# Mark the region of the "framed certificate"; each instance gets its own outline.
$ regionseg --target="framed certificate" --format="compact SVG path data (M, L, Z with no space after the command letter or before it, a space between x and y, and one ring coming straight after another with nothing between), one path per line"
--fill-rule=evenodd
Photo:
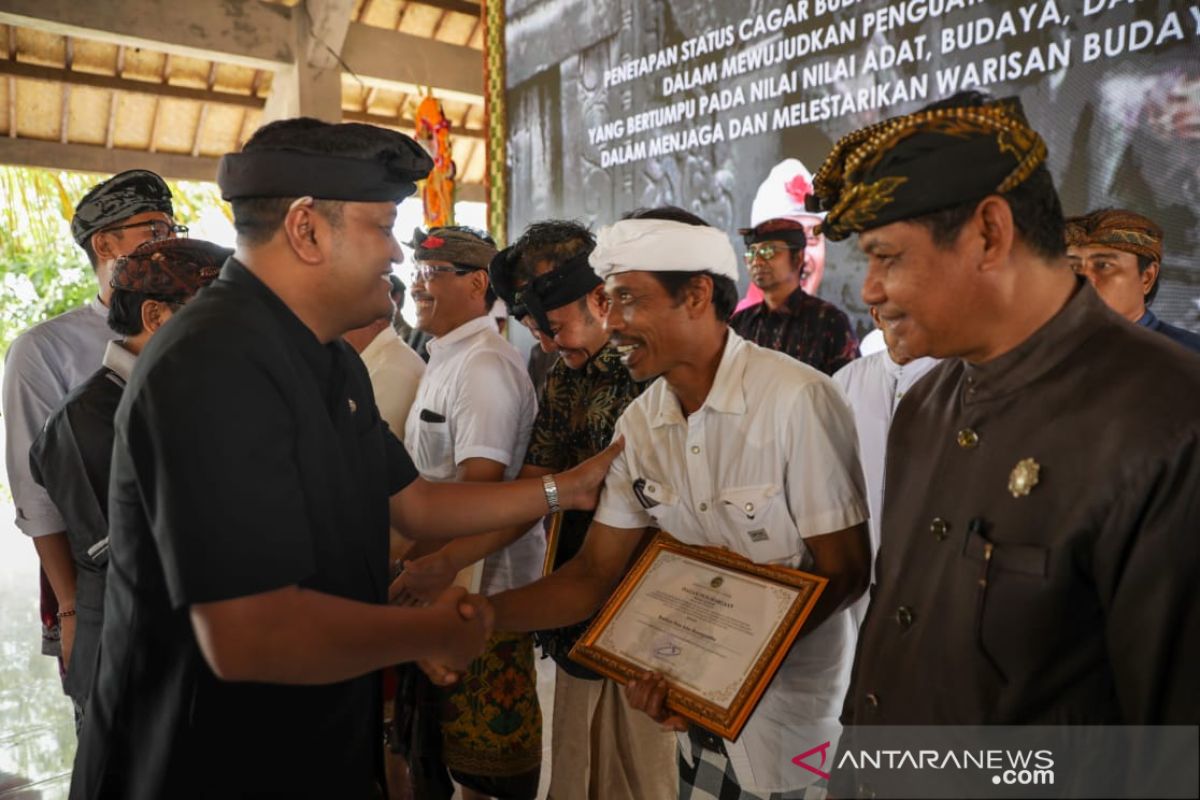
M668 683L667 708L728 740L735 740L791 646L828 581L824 578L784 567L760 565L727 550L684 545L665 533L658 533L570 653L572 659L623 684L649 670L663 674Z
M563 512L559 511L543 519L543 526L547 539L547 544L542 569L542 576L550 575L553 571L559 545L563 520Z

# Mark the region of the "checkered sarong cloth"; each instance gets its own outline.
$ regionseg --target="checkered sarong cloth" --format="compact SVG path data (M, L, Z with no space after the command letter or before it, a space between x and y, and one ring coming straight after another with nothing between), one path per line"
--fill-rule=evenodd
M682 748L678 750L679 786L679 800L826 800L827 782L823 779L805 788L794 791L759 794L746 791L739 785L727 756L707 748L693 747L694 752L700 755L694 763L686 756Z

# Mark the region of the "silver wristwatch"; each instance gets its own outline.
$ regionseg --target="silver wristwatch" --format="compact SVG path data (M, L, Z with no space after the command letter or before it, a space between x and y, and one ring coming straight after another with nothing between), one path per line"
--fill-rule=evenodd
M561 509L559 502L559 497L557 484L553 475L547 474L542 477L544 492L549 508L550 513L558 513Z

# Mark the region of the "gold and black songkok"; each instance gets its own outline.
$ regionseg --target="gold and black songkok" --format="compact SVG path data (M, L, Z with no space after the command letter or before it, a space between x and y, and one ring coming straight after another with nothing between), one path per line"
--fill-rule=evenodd
M1083 216L1074 217L1066 219L1066 240L1068 246L1083 247L1108 247L1143 257L1155 262L1162 262L1163 230L1150 219L1131 211L1120 209L1102 209Z
M110 284L113 289L170 298L188 298L218 278L221 267L234 251L207 241L195 239L169 239L143 243L128 255L120 258L115 263Z
M864 231L927 214L997 193L1007 192L1024 182L1047 157L1045 141L1028 124L1018 98L987 99L971 104L956 104L956 96L936 106L859 129L839 140L814 177L813 193L807 200L808 210L828 212L819 232L836 241Z

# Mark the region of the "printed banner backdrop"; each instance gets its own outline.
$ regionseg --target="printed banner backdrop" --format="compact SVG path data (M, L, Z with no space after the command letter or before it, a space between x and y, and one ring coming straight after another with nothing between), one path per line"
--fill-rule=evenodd
M953 0L506 0L506 47L510 236L534 220L566 216L600 227L633 208L670 203L689 209L732 234L750 221L751 202L773 165L791 157L815 171L836 139L858 127L913 110L963 89L982 89L998 97L1020 95L1031 122L1048 142L1051 168L1068 215L1113 205L1136 210L1156 220L1167 232L1156 314L1169 322L1200 332L1200 2L1180 0L1019 0L1012 2ZM825 276L816 294L845 308L864 333L871 326L858 292L864 266L853 240L827 244Z

